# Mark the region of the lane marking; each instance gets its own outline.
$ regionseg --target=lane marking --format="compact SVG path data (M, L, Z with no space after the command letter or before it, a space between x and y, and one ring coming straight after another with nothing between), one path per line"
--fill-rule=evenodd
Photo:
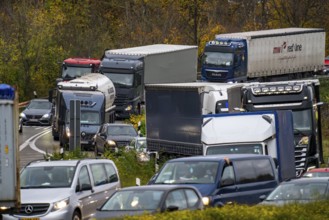
M33 150L43 154L46 154L46 152L36 147L35 142L37 140L44 135L51 132L50 127L46 129L43 129L45 130L34 135L27 140L22 144L19 147L19 151L22 151L26 146L30 145L30 146Z

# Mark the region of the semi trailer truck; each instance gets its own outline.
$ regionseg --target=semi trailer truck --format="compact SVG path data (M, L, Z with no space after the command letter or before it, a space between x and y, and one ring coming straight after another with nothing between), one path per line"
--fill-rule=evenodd
M201 74L201 79L207 81L222 82L273 81L307 78L321 73L324 66L323 60L325 56L325 30L320 28L284 28L278 29L222 34L216 35L215 39L206 43L202 57Z
M111 79L116 88L116 98L114 103L116 106L116 114L118 118L127 118L132 114L140 114L142 110L142 107L145 102L144 93L144 88L146 84L155 83L166 83L189 82L194 82L197 78L197 46L160 44L155 44L153 45L149 45L137 47L118 49L106 50L101 62L100 68L100 72Z
M59 140L61 146L68 146L71 132L70 131L70 104L71 100L76 100L80 101L80 127L81 147L88 149L93 148L93 138L102 123L115 121L115 106L113 105L115 97L115 88L110 79L103 75L98 73L91 73L67 82L62 82L58 83L56 89L52 91L48 100L54 104L53 112L52 133L54 140Z
M295 142L295 155L296 169L299 176L308 169L312 167L319 167L321 163L324 163L323 158L321 115L321 105L323 104L320 100L320 82L316 79L311 80L298 80L274 82L241 84L234 87L230 87L228 93L229 111L233 111L242 107L246 112L252 112L274 110L292 110L294 125L293 123Z
M319 80L303 80L301 81L290 81L266 83L236 83L232 84L214 83L202 84L201 82L193 84L152 84L146 86L146 101L148 104L146 107L146 127L147 145L150 151L158 151L169 155L182 156L200 155L205 154L206 150L205 146L206 142L202 137L206 137L206 133L202 133L206 127L206 118L229 112L230 114L245 111L249 113L254 113L268 111L286 110L292 112L292 124L294 135L294 146L290 147L294 152L295 159L291 161L295 164L296 176L299 176L308 169L312 167L317 167L323 162L322 153L321 119L319 93ZM212 86L217 86L217 92L215 89L210 93L205 93L206 87L210 88ZM217 128L212 126L211 128L216 135ZM264 92L255 95L259 89ZM212 110L207 110L208 106L213 106ZM207 96L212 94L216 94L219 96ZM225 125L229 127L228 120ZM243 120L240 125L244 125ZM255 138L255 142L260 141ZM239 133L235 133L238 137ZM277 92L274 92L274 87ZM247 132L247 126L245 126Z

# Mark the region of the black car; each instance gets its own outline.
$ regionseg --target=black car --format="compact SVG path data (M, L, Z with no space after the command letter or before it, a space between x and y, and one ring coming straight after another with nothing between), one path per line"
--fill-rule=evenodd
M22 113L20 113L20 120L21 118L23 124L26 125L50 125L51 123L52 116L51 112L52 108L52 103L49 102L48 99L32 99L29 103L28 105Z
M105 219L121 217L127 215L127 216L140 215L146 213L151 213L171 211L182 210L202 210L204 207L201 195L195 187L184 185L142 185L144 186L127 187L116 191L101 207L97 209L95 216L96 219Z
M122 148L128 146L132 139L133 139L138 136L138 133L132 124L106 123L101 126L99 130L94 137L95 149L95 156L99 155L103 153L107 150L113 150L116 148Z

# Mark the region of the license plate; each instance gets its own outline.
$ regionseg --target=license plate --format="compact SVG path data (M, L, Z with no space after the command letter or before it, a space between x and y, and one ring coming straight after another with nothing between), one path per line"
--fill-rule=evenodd
M30 119L31 122L37 122L39 120L37 119Z

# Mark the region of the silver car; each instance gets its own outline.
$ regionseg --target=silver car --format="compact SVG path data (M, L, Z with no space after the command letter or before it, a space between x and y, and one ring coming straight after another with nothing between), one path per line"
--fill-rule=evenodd
M48 161L34 162L26 166L22 171L20 175L21 192L21 207L18 213L11 215L4 215L2 219L51 220L73 220L88 219L94 216L97 207L101 206L114 192L117 189L121 187L118 171L115 165L111 160L103 159L84 159L80 160L70 160Z

